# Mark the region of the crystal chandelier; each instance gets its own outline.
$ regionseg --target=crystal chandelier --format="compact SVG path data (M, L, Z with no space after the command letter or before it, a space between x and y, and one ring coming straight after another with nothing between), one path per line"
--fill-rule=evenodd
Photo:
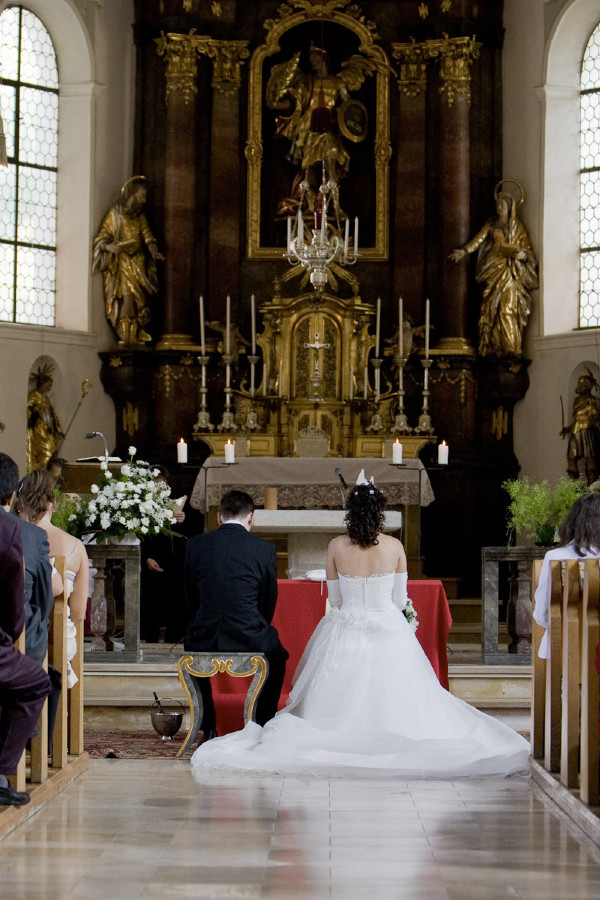
M355 217L353 240L350 242L350 227L348 218L345 219L344 238L341 238L342 231L338 215L337 200L334 204L334 216L328 215L329 207L338 191L337 181L327 177L325 160L322 160L322 181L319 191L321 198L321 210L315 210L315 227L310 229L313 238L306 240L305 224L302 209L306 202L311 186L306 177L300 184L300 194L296 216L287 218L287 249L284 255L292 266L299 264L309 272L310 281L316 292L322 292L328 283L328 270L333 263L342 266L350 266L355 264L359 258L358 245L359 228L358 217Z

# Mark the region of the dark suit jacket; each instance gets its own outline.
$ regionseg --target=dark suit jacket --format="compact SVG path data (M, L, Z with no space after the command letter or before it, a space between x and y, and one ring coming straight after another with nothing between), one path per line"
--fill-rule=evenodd
M21 633L24 625L24 571L22 545L18 522L0 507L0 681L3 666L9 659L11 666L14 655L13 643Z
M49 617L54 601L51 582L52 570L49 558L49 546L46 532L34 524L17 518L20 529L25 563L25 609L26 655L40 663L44 660L48 646Z
M185 588L190 623L185 644L187 650L257 650L268 654L285 653L279 641L277 632L270 624L274 614L277 595L277 578L275 546L250 533L241 525L228 523L215 530L188 540L185 561Z

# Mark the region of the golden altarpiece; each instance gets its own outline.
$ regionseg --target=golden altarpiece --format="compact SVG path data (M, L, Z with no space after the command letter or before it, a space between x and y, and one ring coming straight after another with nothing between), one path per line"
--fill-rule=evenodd
M252 456L391 457L391 445L398 436L406 457L420 457L427 467L437 502L422 517L428 575L460 574L467 590L478 590L480 546L503 542L505 499L499 485L519 470L512 447L512 413L527 387L527 359L481 357L476 350L479 297L472 271L447 260L493 211L495 184L503 177L500 139L502 2L434 4L389 0L359 5L346 0L245 3L240 0L147 0L134 4L137 71L134 171L148 178L147 215L164 256L159 293L153 304L149 346L119 345L102 353L104 386L116 403L117 453L134 443L141 454L172 467L174 480L186 474L176 467L176 442L186 439L194 472L210 452L220 456L228 439ZM317 183L296 177L304 160L315 170L313 149L327 130L320 119L331 95L337 119L337 184L326 235L351 253L355 221L360 222L360 245L355 266L333 258L317 291L309 268L290 258L288 229L297 227L298 189L305 190L304 215L307 243L320 226ZM450 470L431 470L437 440L450 444ZM281 74L285 87L273 90L274 74ZM315 116L305 97L317 97ZM206 331L203 345L199 297ZM402 330L398 304L402 296Z

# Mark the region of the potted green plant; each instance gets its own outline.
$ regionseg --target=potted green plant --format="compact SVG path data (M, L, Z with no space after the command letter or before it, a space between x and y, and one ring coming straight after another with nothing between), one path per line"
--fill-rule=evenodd
M568 513L575 500L589 489L584 479L575 480L563 475L552 489L547 480L532 482L526 475L516 479L503 482L502 487L511 496L507 512L507 522L509 539L521 530L538 545L545 546L554 543L556 529Z

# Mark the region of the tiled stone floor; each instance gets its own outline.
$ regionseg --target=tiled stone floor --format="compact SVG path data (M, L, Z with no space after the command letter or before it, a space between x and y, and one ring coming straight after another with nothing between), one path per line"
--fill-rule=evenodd
M196 780L187 761L91 760L90 769L30 821L0 843L1 897L30 900L169 898L316 900L442 900L467 900L600 898L600 854L545 802L536 796L528 779L435 781L361 780L224 775L206 782Z

